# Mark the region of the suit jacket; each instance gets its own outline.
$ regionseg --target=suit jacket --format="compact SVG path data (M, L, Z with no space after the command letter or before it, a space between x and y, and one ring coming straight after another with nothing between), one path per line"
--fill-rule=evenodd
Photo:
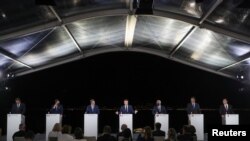
M228 109L226 109L224 105L221 105L219 110L221 115L229 114L233 114L234 112L232 107L233 106L228 104Z
M164 138L166 133L164 131L160 130L155 130L157 131L153 131L152 135L155 136L164 136Z
M20 102L20 106L18 108L17 104L13 104L11 109L11 113L14 114L23 114L24 115L26 111L26 107L25 104L21 103Z
M91 106L92 105L88 105L86 109L86 113L89 114L99 114L100 113L99 108L96 104L93 108L93 110Z
M130 105L128 105L128 109L126 111L125 106L124 104L122 107L121 105L120 112L122 114L133 114L134 112L134 110L132 106Z
M50 108L50 113L53 114L61 114L62 116L63 112L63 106L62 105L58 105L57 108L53 108L55 107L53 105L51 109Z
M161 110L158 109L158 106L154 106L153 110L152 111L153 116L154 115L158 113L159 114L167 114L167 110L166 110L165 106L161 105Z
M186 108L188 114L192 114L190 113L195 114L200 114L201 113L199 104L197 103L196 102L194 108L192 104L193 103L189 103L187 106L187 110Z

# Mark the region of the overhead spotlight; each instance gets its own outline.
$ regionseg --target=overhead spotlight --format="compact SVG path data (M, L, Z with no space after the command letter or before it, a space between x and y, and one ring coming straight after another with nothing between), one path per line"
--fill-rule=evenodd
M189 5L189 7L194 8L195 8L196 4L195 2L190 2Z
M8 88L6 85L5 90L9 90L9 86Z
M236 78L239 80L244 80L245 79L245 75L243 71L241 71L237 74Z
M219 18L214 21L217 23L224 23L224 21L225 23L224 18Z

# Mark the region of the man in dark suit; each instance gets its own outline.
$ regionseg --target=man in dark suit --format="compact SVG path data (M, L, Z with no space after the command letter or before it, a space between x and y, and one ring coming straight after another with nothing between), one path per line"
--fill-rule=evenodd
M125 99L124 101L124 105L122 106L121 107L119 111L119 113L117 112L115 113L117 114L121 113L119 114L134 114L135 113L136 115L137 111L138 110L134 110L132 106L128 104L128 99Z
M188 114L200 114L201 113L199 104L195 102L197 101L196 100L195 97L191 97L191 104L190 102L187 106L187 110L186 108Z
M153 131L152 135L155 136L164 136L164 138L166 133L165 132L161 130L161 123L157 122L156 124L155 122L155 131Z
M63 112L63 107L60 103L59 99L55 99L55 103L50 110L50 113L53 114L61 114L62 116Z
M234 113L233 110L232 105L228 104L228 101L225 97L223 100L223 103L220 107L220 114L222 117L226 114L233 114Z
M166 108L164 107L166 106L161 105L161 100L157 100L156 103L156 104L153 109L152 112L153 115L158 114L166 114L167 112Z
M21 103L21 99L20 98L16 98L15 100L15 104L13 104L11 110L11 114L20 114L24 115L26 111L26 107L25 104Z
M99 108L95 103L95 100L93 99L90 100L90 105L87 106L86 111L85 113L90 114L99 114L100 113Z
M224 126L226 121L225 120L225 115L228 114L234 114L234 112L232 106L233 105L228 104L228 101L225 97L223 100L223 103L220 107L219 111L222 118L222 123Z

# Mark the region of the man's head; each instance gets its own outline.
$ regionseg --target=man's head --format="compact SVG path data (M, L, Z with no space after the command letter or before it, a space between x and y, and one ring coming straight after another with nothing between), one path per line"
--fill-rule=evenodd
M161 105L161 100L157 100L156 103L156 105L159 105L157 106Z
M104 134L110 134L111 132L111 127L109 126L104 126L103 131Z
M93 99L91 99L90 102L91 105L95 105L95 100Z
M25 131L26 127L25 128L25 124L21 123L20 125L19 123L19 130L21 131Z
M20 98L16 98L15 100L16 104L20 104L21 103L21 99Z
M127 130L127 125L126 124L122 124L121 126L121 130L124 131L126 128Z
M191 97L190 101L192 102L190 103L195 103L196 99L195 97Z
M61 104L60 103L59 99L55 99L55 104L57 105Z
M161 123L157 122L156 124L155 122L155 128L156 130L160 130L161 128Z
M124 105L128 105L128 99L124 99Z
M225 97L223 100L223 104L228 104L228 101Z

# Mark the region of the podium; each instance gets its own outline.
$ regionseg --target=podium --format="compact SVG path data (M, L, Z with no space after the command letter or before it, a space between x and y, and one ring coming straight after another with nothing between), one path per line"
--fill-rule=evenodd
M128 128L132 131L133 131L133 114L120 114L119 117L119 130L121 133L121 128L122 124L126 124Z
M222 124L224 121L224 125L239 125L239 115L237 114L226 114L224 118L222 118Z
M92 136L96 137L97 140L98 134L98 114L84 114L84 136L89 137L94 137Z
M165 138L167 138L168 137L167 132L168 134L169 124L169 115L167 114L155 114L155 123L159 122L160 124L161 122L161 129L163 132L164 130L166 134Z
M194 126L196 130L197 140L204 140L204 115L202 114L190 114L189 116L190 124Z
M7 141L12 141L12 137L15 132L19 131L19 126L22 122L24 125L25 121L25 116L21 114L8 114L7 117Z
M46 114L46 141L48 141L48 135L52 130L53 128L56 123L60 123L61 125L62 120L62 116L59 114Z

